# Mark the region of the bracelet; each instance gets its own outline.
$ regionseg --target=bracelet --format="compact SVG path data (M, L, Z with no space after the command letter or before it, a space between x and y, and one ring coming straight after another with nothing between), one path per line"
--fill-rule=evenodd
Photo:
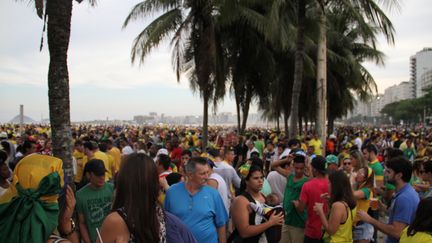
M76 228L75 222L74 222L72 218L70 218L71 226L72 228L70 232L62 234L63 237L66 237L70 235L75 232Z

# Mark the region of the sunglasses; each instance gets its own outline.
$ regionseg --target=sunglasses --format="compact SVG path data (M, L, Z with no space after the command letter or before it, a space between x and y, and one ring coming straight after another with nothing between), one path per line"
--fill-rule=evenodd
M351 165L351 163L349 162L345 162L342 164L347 165Z

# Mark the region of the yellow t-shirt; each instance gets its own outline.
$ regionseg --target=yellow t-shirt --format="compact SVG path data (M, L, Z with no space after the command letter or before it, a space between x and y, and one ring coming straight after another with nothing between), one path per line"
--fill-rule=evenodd
M121 162L121 151L116 147L112 147L107 153L113 157L114 159L114 170L115 168L114 174L119 171Z
M321 150L322 145L321 140L317 139L314 139L314 138L310 140L308 145L314 147L314 151L316 155L322 155L322 148Z
M406 227L403 231L400 238L400 243L428 243L432 242L432 234L423 232L418 232L412 236L408 236L407 233L408 227Z
M109 156L105 153L100 151L96 151L92 159L99 159L103 161L105 166L106 171L105 176L106 178L104 179L108 180L112 178L112 168L111 164L112 162L109 158Z
M73 156L76 160L77 164L77 171L74 180L74 182L79 183L81 180L83 175L84 163L83 161L85 156L84 153L78 152L80 151L75 150L73 154Z
M105 180L107 181L111 179L112 177L112 167L111 165L113 160L110 160L108 155L107 154L100 151L98 151L94 153L93 157L89 158L86 156L84 156L83 161L83 168L84 168L87 162L92 159L98 159L103 161L104 163L105 169L107 170L105 174Z

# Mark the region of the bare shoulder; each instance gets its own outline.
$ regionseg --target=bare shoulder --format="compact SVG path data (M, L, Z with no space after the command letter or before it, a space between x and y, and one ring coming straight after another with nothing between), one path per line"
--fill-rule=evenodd
M101 235L104 242L116 242L117 239L128 239L130 234L127 226L125 222L121 216L116 212L111 212L105 219L102 225L101 230Z
M118 212L110 212L112 213L108 214L104 221L104 223L111 223L118 224L122 224L126 226L126 225L123 219L119 214Z
M345 204L343 202L337 201L332 204L332 208L337 209L343 209L345 208Z
M234 200L233 204L238 208L239 207L244 207L249 205L249 202L247 198L243 196L239 195L241 196L237 196Z

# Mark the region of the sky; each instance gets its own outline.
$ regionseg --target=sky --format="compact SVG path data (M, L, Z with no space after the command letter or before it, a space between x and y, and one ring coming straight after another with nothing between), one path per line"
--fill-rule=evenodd
M143 64L131 64L130 53L133 40L150 21L151 17L133 22L127 28L121 29L124 19L138 0L100 0L95 8L84 2L80 4L74 2L68 59L70 87L71 121L85 121L97 119L116 119L131 120L134 115L146 115L150 112L165 113L165 115L202 115L202 103L198 94L193 94L186 79L177 82L171 63L171 50L167 41L150 54ZM0 7L0 123L7 122L19 113L19 105L24 104L24 114L38 121L49 117L47 77L49 56L45 33L43 51L38 51L42 35L43 22L36 14L34 6L25 1L1 0ZM430 26L432 11L429 0L402 0L400 10L387 13L396 28L395 45L388 45L384 38L379 38L378 48L386 54L385 67L369 63L365 64L376 80L379 92L392 85L409 80L409 57L425 47L432 47L432 32ZM218 108L218 112L231 112L235 115L235 103L229 94ZM257 108L253 107L251 112L255 112Z

